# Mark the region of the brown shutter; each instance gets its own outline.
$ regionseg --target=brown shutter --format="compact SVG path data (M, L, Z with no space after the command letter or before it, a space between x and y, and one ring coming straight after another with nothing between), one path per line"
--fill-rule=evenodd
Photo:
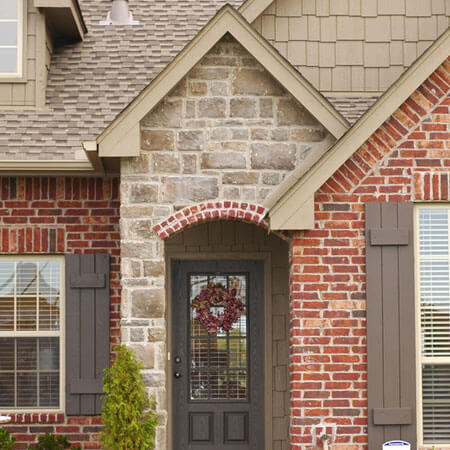
M411 448L416 448L416 376L414 266L414 254L413 205L410 201L403 203L366 203L366 262L367 284L367 335L368 357L368 420L369 450L379 450L386 441L399 439L411 442Z
M110 344L109 339L109 254L92 254L80 255L66 255L66 414L71 415L95 415L101 413L101 399L103 370L109 366Z

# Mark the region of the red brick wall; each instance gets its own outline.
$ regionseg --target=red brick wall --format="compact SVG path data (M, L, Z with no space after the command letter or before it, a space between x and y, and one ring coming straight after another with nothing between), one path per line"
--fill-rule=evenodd
M364 201L450 200L449 96L450 65L448 61L440 67L410 97L326 183L316 194L315 201L316 230L295 234L292 246L291 289L292 302L291 319L291 423L292 449L309 448L314 444L313 427L322 423L335 425L337 435L334 447L348 450L367 448L367 411L366 362Z
M111 347L119 343L120 327L120 279L119 180L115 178L45 177L0 177L0 254L55 254L108 252L111 256L111 311ZM67 417L63 414L16 414L11 425L6 426L17 438L17 448L27 448L28 444L35 441L38 434L49 432L66 434L70 442L77 443L86 449L100 448L97 438L100 422L99 417Z

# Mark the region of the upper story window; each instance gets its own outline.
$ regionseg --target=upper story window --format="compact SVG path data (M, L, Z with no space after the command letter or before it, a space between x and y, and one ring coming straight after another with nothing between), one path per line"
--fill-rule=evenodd
M63 260L59 257L1 257L0 262L0 410L57 410L61 409L63 379L62 378L63 344L62 340L63 295Z
M22 75L23 30L23 0L0 0L0 77L13 77Z
M418 207L419 246L419 262L418 273L419 277L420 345L420 352L419 356L421 377L421 393L419 397L421 404L421 425L422 443L427 444L450 444L450 258L449 243L450 209L442 206Z

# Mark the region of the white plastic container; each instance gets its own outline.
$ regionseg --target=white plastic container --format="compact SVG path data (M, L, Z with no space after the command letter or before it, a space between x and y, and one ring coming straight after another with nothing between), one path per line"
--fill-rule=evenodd
M401 449L404 450L411 450L411 446L408 442L404 441L397 440L393 441L389 441L383 444L382 450L399 450Z

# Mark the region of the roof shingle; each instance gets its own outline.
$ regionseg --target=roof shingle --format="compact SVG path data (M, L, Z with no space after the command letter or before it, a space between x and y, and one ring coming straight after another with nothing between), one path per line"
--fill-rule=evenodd
M80 153L82 141L94 140L101 132L139 93L192 39L226 2L237 8L243 0L130 0L130 7L135 19L140 21L139 26L103 26L98 23L105 18L111 6L111 0L78 0L88 29L84 42L57 47L52 57L46 96L46 109L42 111L26 110L0 111L0 128L5 133L0 138L0 159L29 159L72 160Z

